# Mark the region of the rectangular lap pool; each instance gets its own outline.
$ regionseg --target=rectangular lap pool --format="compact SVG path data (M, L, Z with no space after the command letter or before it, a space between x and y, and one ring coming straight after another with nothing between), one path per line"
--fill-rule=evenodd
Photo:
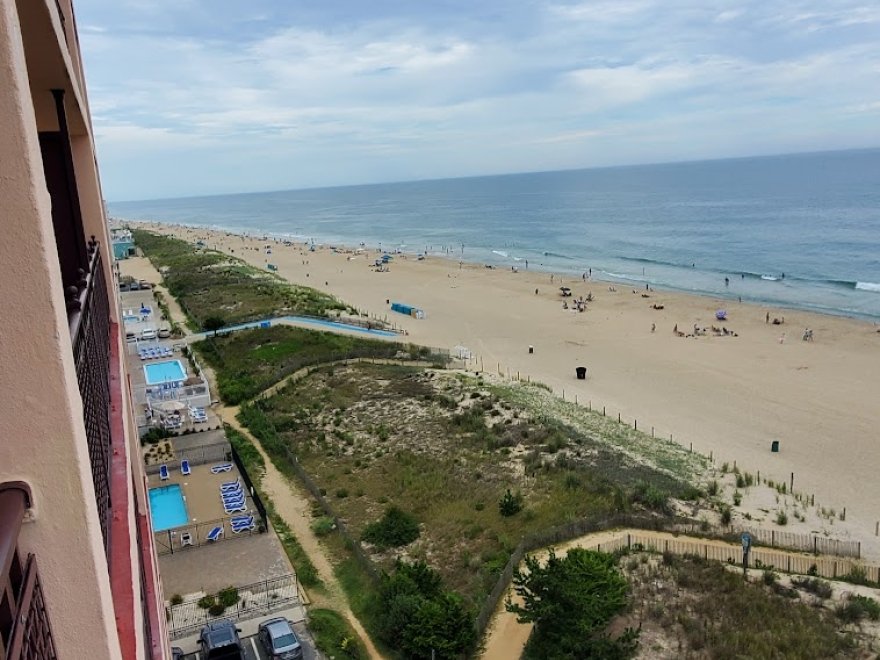
M149 493L152 523L154 532L163 531L185 525L189 522L188 514L180 486L176 484L150 489Z
M179 359L151 364L144 365L145 380L147 385L155 385L164 383L181 382L186 379L186 373L182 364Z

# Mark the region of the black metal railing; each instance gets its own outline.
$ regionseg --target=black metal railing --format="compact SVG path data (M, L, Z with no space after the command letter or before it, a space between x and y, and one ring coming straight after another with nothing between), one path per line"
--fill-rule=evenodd
M101 529L106 553L109 558L109 527L111 508L110 485L111 436L110 421L110 309L100 250L93 236L88 245L90 262L88 273L82 272L78 284L67 288L67 306L70 334L79 389L81 395L90 462Z
M0 490L0 657L10 660L55 660L57 657L35 555L30 553L23 563L19 557L18 537L27 504L28 496L25 491L15 487Z

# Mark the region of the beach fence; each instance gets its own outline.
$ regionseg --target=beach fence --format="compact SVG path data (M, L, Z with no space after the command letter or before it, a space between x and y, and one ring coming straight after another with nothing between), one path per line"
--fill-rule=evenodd
M252 618L285 609L300 603L299 592L295 572L257 582L224 590L232 598L237 598L237 602L219 612L219 607L213 615L200 595L194 595L179 603L166 606L166 613L169 635L173 640L197 633L201 627L212 621L222 618L236 620Z
M861 558L861 542L836 539L830 538L815 534L801 534L785 531L750 527L743 530L749 532L755 544L811 552L815 554L824 554L848 557Z
M223 518L214 520L188 524L172 529L153 532L154 544L158 556L170 555L191 551L202 546L238 539L246 538L258 534L266 533L267 529L265 519L259 518L255 521L255 528L251 530L245 530L237 533L233 531L230 518ZM216 530L220 529L219 536Z
M740 565L743 557L741 544L711 537L693 538L678 536L681 521L621 515L601 520L580 520L524 537L514 550L491 591L486 598L475 622L479 637L483 635L502 598L507 594L513 575L526 553L576 539L602 530L619 529L619 533L593 545L586 544L582 547L608 553L624 551L666 553ZM750 553L750 568L783 571L787 573L874 583L880 582L880 567L837 556L818 556L753 546ZM661 535L648 533L644 529L676 528L676 532L668 532ZM773 530L756 530L756 537L761 537ZM800 539L785 539L794 544Z
M227 442L221 442L184 449L174 448L174 460L145 465L145 470L148 475L154 475L160 472L162 464L178 464L184 460L187 460L191 466L228 461L232 458L232 446Z

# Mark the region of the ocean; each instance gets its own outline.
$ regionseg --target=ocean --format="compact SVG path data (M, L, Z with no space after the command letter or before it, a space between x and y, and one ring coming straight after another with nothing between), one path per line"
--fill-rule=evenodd
M578 277L591 270L593 277L632 286L675 290L880 321L880 149L862 150L481 177L117 203L108 204L112 218L182 224L333 245L359 245L435 255L510 268L564 272Z

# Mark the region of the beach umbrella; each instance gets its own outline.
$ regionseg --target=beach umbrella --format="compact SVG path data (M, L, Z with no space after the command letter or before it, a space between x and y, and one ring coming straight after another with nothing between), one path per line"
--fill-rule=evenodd
M157 409L164 412L174 412L182 410L186 408L185 404L177 400L169 400L167 401L162 401L153 405L153 408Z
M717 320L726 320L727 314L726 310L722 309L720 309L716 311L715 315Z

